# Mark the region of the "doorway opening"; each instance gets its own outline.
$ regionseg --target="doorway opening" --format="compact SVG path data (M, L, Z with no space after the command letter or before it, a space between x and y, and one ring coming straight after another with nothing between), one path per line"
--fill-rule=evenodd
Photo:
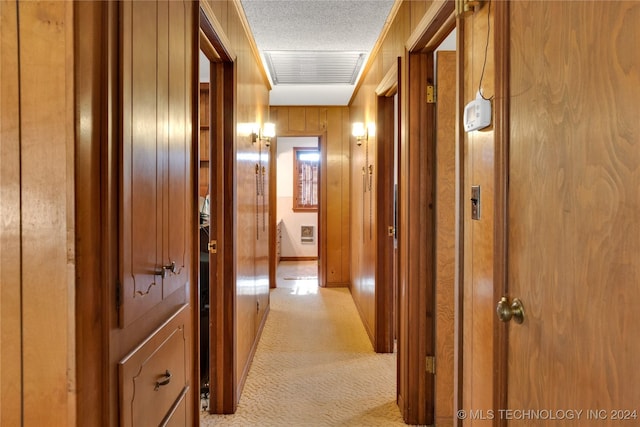
M236 285L233 255L236 249L233 231L236 221L233 209L233 193L227 190L233 181L235 155L232 142L235 137L234 115L235 89L235 72L234 55L219 37L216 29L205 11L200 7L199 62L199 127L196 165L200 169L195 173L197 206L198 228L193 230L198 244L194 247L200 260L196 287L200 310L194 313L201 344L195 349L199 368L201 408L213 413L234 413L238 403L235 371L236 339L236 305L235 301Z
M303 136L299 137L280 137L277 142L276 153L277 170L276 175L276 261L276 278L284 280L318 280L319 241L318 236L318 214L320 199L319 180L321 161L319 138L315 136ZM278 273L280 262L286 262L290 272L281 277Z
M207 407L210 391L209 387L210 377L209 371L210 363L209 321L210 305L209 301L210 277L210 265L208 245L211 240L210 226L211 210L211 196L210 175L211 161L209 153L210 139L210 130L211 94L210 87L211 67L210 60L200 48L199 55L199 134L197 151L198 155L197 189L198 193L198 229L197 233L199 237L199 272L198 276L200 329L199 333L200 365L199 373L200 385L201 406Z

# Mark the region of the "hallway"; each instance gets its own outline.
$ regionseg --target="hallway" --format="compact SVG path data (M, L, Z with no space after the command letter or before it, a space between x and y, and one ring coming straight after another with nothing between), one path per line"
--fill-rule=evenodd
M233 415L211 415L201 411L201 426L383 426L404 425L396 402L396 354L375 354L347 288L318 288L314 261L300 262L281 262L278 269L277 288L271 291L271 309L239 402L237 413Z

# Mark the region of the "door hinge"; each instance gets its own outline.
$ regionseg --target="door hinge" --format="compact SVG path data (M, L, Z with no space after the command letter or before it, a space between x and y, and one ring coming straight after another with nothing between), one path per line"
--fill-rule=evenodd
M426 364L426 372L433 374L435 374L435 356L427 356L425 366Z
M427 85L426 90L426 100L428 104L432 104L436 103L436 89L434 85Z
M217 240L213 240L209 242L207 246L209 253L216 254L217 252Z

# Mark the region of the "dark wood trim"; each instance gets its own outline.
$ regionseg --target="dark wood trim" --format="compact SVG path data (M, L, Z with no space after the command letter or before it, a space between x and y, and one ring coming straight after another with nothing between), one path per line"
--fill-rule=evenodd
M76 415L79 425L108 425L109 392L108 363L108 341L109 319L108 313L114 302L108 299L110 286L105 286L102 263L105 258L106 247L103 240L105 218L109 214L103 209L102 186L103 169L102 165L103 143L106 137L104 123L107 112L105 99L109 85L106 80L110 73L106 67L108 8L107 3L97 2L74 2L74 38L75 75L83 78L75 78L76 143L75 196L76 236L83 237L76 240L76 301L75 305L76 321L77 404ZM79 117L91 119L80 125Z
M382 353L392 353L394 349L394 332L393 328L394 318L394 233L389 234L389 227L394 227L394 138L395 134L394 111L394 97L392 92L391 96L377 96L377 107L376 156L377 162L375 174L376 184L376 241L375 290L375 323L374 351ZM392 85L397 88L397 71L396 78Z
M495 194L494 219L495 223L494 234L494 301L498 301L502 295L508 295L508 196L510 125L509 121L510 67L509 1L494 2L494 17L495 87L496 92L494 101L495 117L494 133L495 141ZM495 363L493 404L496 411L508 407L508 328L507 323L499 322L494 316L494 359ZM495 427L507 427L507 420L497 416L493 423Z
M399 63L399 57L398 62L394 63L389 69L376 88L375 92L377 96L391 97L395 95L398 91L398 85Z
M277 138L272 138L269 148L269 157L270 161L269 176L269 280L270 288L273 289L277 287L277 267L279 260L277 256L277 236L277 185Z
M322 287L327 287L327 256L328 252L327 243L327 227L328 221L326 199L327 201L327 148L325 143L326 137L326 132L318 136L318 147L320 151L321 158L321 162L319 170L319 182L318 219L318 264L318 285Z
M191 259L192 279L189 287L190 293L190 298L192 330L192 353L193 357L192 376L194 386L192 392L192 403L193 423L194 427L198 427L200 423L199 414L201 409L200 394L200 327L200 298L199 285L200 281L199 254L200 243L199 234L192 239L192 255ZM191 59L192 63L191 88L192 103L191 108L192 130L191 186L192 190L191 196L192 204L191 212L192 216L191 220L192 228L200 223L200 218L197 201L199 197L199 165L200 151L199 147L200 131L197 125L199 121L199 101L201 86L199 80L199 54L194 54ZM199 26L199 6L192 4L190 22L192 30L191 48L193 53L198 53L201 34Z
M408 53L408 76L406 138L401 154L403 169L401 175L404 184L401 195L401 200L399 256L401 273L399 306L402 314L399 329L398 356L399 364L399 389L404 405L400 408L405 422L409 424L434 424L434 375L426 373L426 357L435 355L434 328L435 316L434 307L435 275L435 212L434 208L435 184L435 117L434 104L427 104L424 98L427 83L433 84L434 57L430 54Z
M465 236L464 221L464 188L466 188L465 175L465 159L464 150L465 132L458 119L456 129L456 160L457 164L456 201L456 246L457 252L456 267L456 276L454 280L455 291L454 340L454 415L459 410L464 409L463 405L464 339L463 329L464 321L464 240ZM465 28L463 18L459 17L456 20L457 90L457 102L456 109L458 118L463 117L463 107L465 103L464 92L464 40ZM456 417L453 425L462 427L464 420L460 417Z
M199 16L200 28L211 44L223 62L233 62L236 58L236 53L232 50L230 41L225 36L222 26L217 20L207 1L200 1Z
M236 351L235 344L236 326L235 247L235 220L234 195L235 127L235 70L234 63L213 64L211 77L212 121L213 127L218 130L212 136L210 152L219 167L211 169L210 180L217 195L214 207L217 219L214 231L210 231L211 237L218 240L218 252L210 258L210 284L216 284L210 287L210 316L213 326L210 330L210 412L220 414L232 414L237 410L238 396L236 367Z
M455 4L454 0L434 0L427 11L410 36L406 43L408 51L413 52L420 51L426 48L433 49L449 34L449 31L443 31L443 28L452 26L452 16L455 10Z

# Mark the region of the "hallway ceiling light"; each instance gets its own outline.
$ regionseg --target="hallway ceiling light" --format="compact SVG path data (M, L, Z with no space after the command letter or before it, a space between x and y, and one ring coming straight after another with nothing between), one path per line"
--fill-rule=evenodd
M240 0L250 29L268 78L272 84L269 105L347 105L372 49L376 43L394 6L398 0Z
M339 51L303 51L292 50L288 51L264 51L264 58L274 85L287 84L345 84L354 85L365 62L367 54L362 51L349 52Z

